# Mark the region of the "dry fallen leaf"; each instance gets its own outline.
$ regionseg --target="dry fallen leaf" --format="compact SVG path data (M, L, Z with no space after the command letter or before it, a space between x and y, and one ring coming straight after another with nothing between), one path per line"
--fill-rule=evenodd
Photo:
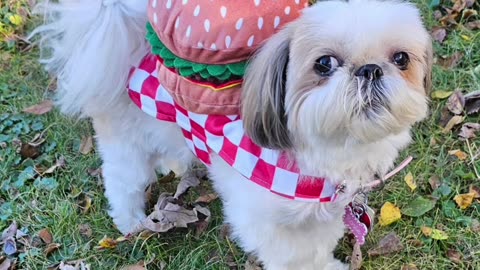
M473 202L473 201L475 194L473 193L468 193L466 194L460 194L455 196L454 199L454 200L460 208L461 209L463 210L468 208Z
M448 98L447 103L447 107L451 113L452 112L454 114L460 114L463 112L465 104L465 99L461 91L459 90L457 90Z
M380 212L379 223L382 226L386 226L395 222L401 219L401 213L399 208L393 204L389 202L386 202L381 208Z
M36 146L33 146L27 143L26 144L22 144L20 150L20 156L24 159L34 159L40 156L41 154L41 152L40 147Z
M15 235L18 229L18 226L16 221L13 221L2 233L1 237L1 241L0 242L2 242L6 239L10 237L16 236Z
M461 61L464 55L462 52L457 51L452 55L448 57L441 59L440 58L439 64L443 67L447 69L451 69L456 67Z
M109 238L105 236L101 239L98 244L99 244L99 248L107 249L111 249L116 248L118 244L127 240L128 239L124 237L120 237L116 239Z
M262 270L262 269L261 265L256 256L250 255L249 255L246 261L244 266L244 270Z
M378 256L397 252L402 251L404 247L399 238L395 233L396 232L391 232L379 241L378 245L374 248L373 248L368 251L368 255L373 257L374 256Z
M78 226L79 232L80 234L88 238L90 238L91 237L93 232L89 224L81 224Z
M53 238L51 233L50 232L47 228L45 228L41 230L38 235L42 240L44 243L49 244L53 242Z
M418 270L417 266L415 264L411 263L407 264L406 264L402 266L401 270Z
M431 34L432 36L432 38L440 43L443 43L444 39L445 40L447 33L446 29L442 27L434 27Z
M52 243L48 244L46 248L45 247L44 252L45 256L48 256L60 248L61 244L55 243Z
M470 185L469 190L469 194L472 194L474 198L475 199L479 199L480 197L480 188L476 186L472 185Z
M189 188L197 186L200 184L200 180L198 178L194 173L195 172L187 172L186 174L182 176L180 181L177 187L176 194L175 192L174 198L178 199L181 195L185 193Z
M405 182L411 190L412 191L414 191L417 187L417 185L415 181L411 172L408 172L404 179Z
M92 205L92 199L89 195L85 194L83 194L82 198L79 204L79 207L84 215L85 214L88 212Z
M52 110L53 106L53 102L50 100L45 100L38 104L31 106L27 108L23 109L23 112L32 114L37 115L42 115Z
M447 133L451 131L454 126L459 124L463 122L464 118L465 117L458 115L456 115L451 118L443 129L442 131L443 133Z
M452 150L448 151L449 156L450 155L453 155L457 157L460 160L464 160L469 156L466 153L458 149L454 149L456 150Z
M475 114L473 113L478 113L480 110L480 90L472 92L465 94L465 110L468 115Z
M462 259L461 253L453 249L449 249L446 254L449 259L453 262L457 264L460 264L461 262L461 257Z
M93 148L93 140L92 136L85 136L87 137L82 137L81 143L80 145L79 152L83 154L83 155L87 155Z
M208 193L210 194L203 195L198 197L195 201L195 203L209 203L218 198L218 194L214 193Z
M57 160L55 164L43 172L42 175L49 174L53 173L57 168L64 168L66 163L65 162L65 158L64 156L60 156Z
M469 22L465 24L465 27L470 30L476 30L480 29L480 20L475 21Z
M146 229L155 232L165 232L171 229L176 228L187 228L188 224L196 222L199 220L197 211L193 209L191 210L185 208L185 207L175 204L175 200L170 194L166 193L162 193L159 197L158 201L154 208L154 211L142 222L142 226Z
M431 228L429 227L423 226L421 229L422 233L427 237L429 237L436 240L444 240L448 239L448 235L443 231L436 229Z
M440 178L436 175L434 175L430 177L429 180L428 180L431 187L434 191L438 189L441 185L441 183Z
M12 265L12 261L8 258L5 258L0 264L0 270L10 270Z
M135 264L126 266L121 268L120 270L146 270L145 265L146 264L142 261L140 262L139 262Z
M353 247L353 249L351 257L350 269L353 270L360 270L363 262L363 258L361 249L359 244L356 242Z
M479 131L480 131L480 124L478 123L469 123L471 122L463 124L460 132L459 135L462 139L469 139L474 138L476 137L475 133Z

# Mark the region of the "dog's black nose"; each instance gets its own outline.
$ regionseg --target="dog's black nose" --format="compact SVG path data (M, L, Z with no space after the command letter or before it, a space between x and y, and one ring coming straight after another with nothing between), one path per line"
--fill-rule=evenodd
M360 76L371 81L379 79L383 74L381 67L375 64L368 64L359 68L355 73L356 76Z

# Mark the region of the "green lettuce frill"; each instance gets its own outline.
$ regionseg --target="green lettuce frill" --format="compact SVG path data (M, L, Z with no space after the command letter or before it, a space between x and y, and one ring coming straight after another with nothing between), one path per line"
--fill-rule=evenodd
M214 65L202 64L188 61L177 56L170 51L159 39L150 23L147 23L147 33L146 37L150 44L151 45L153 54L160 56L164 60L164 64L166 67L176 69L181 76L189 78L200 76L203 80L212 81L219 81L223 82L228 81L231 79L237 79L243 77L246 66L246 61L236 63L221 65Z

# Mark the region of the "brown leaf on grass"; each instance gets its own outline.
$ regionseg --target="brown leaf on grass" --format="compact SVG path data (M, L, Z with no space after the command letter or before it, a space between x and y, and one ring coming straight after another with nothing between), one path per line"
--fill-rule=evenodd
M244 266L244 270L262 270L261 264L258 260L256 256L252 255L249 255L246 261Z
M154 210L142 223L142 225L145 229L156 232L165 232L171 229L176 228L187 228L188 224L196 222L199 220L196 211L187 209L184 207L174 203L175 199L171 195L167 193L162 193L159 198L157 203L154 208Z
M442 131L445 134L451 131L453 127L461 123L462 123L465 118L465 117L458 115L456 115L452 117L445 126Z
M38 235L40 235L39 236L45 244L49 244L53 242L53 237L49 230L46 228L45 228L41 230Z
M175 192L174 198L177 199L186 192L189 188L197 186L200 184L200 181L193 171L189 171L184 175L182 176L180 181L177 187L176 194Z
M88 238L90 238L91 237L93 232L89 224L80 224L78 227L79 233L84 236Z
M368 255L372 257L375 256L379 256L398 252L404 249L404 247L399 238L396 234L395 232L391 232L379 241L378 245L374 248L368 250Z
M50 100L45 100L40 103L23 109L23 112L32 114L37 115L42 115L52 110L53 106L53 102Z
M83 155L87 155L93 148L93 140L92 136L85 136L87 137L82 137L81 143L80 145L79 152L83 154Z
M473 193L467 193L465 194L460 194L455 196L454 199L454 200L460 208L461 209L463 210L468 208L473 202L473 201L475 194Z
M53 173L57 168L64 168L66 164L64 156L60 156L56 161L56 163L52 166L46 170L42 172L42 175L49 174Z
M476 21L469 22L465 24L465 27L470 30L476 30L480 29L480 20L476 20Z
M461 114L463 112L465 104L465 99L461 91L460 90L456 90L449 98L447 101L447 107L451 113L452 112L454 114Z
M432 189L433 190L435 191L436 190L441 186L441 182L439 177L436 175L434 175L430 177L428 181Z
M473 220L472 218L472 222L471 227L472 231L476 233L480 233L480 222L479 220L474 218Z
M462 14L463 20L466 20L470 18L471 17L477 16L478 15L478 11L474 9L466 9L464 10L463 10Z
M402 270L418 270L417 266L415 264L411 263L407 264L404 264L401 269Z
M195 203L209 203L217 199L218 198L218 194L214 193L208 193L210 194L203 195L198 197L195 201Z
M208 226L209 222L205 220L201 221L199 221L195 223L195 234L198 238L199 237L208 229Z
M458 51L456 52L450 56L439 60L439 64L443 67L447 69L451 69L456 67L461 61L464 55L462 52L458 52Z
M48 244L46 248L45 247L44 252L45 256L48 256L59 249L61 246L61 244L55 243L51 243L49 244Z
M1 241L0 242L2 242L6 239L10 237L16 236L15 235L18 229L18 226L16 221L13 221L2 233L1 237Z
M456 150L452 150L448 151L449 156L450 155L453 155L457 157L460 160L464 160L469 156L466 153L458 149L454 149Z
M132 265L128 265L124 267L120 268L120 270L146 270L145 265L146 264L142 261Z
M24 159L29 159L27 158L34 159L41 155L41 152L40 147L33 146L27 143L28 144L22 144L20 150L20 156Z
M90 176L94 177L98 176L102 174L102 168L89 168L88 170L87 168L87 172Z
M443 43L444 39L445 40L447 33L445 28L441 27L434 27L431 33L433 39L439 42L439 43Z
M89 195L85 194L84 193L81 199L79 204L79 208L80 208L82 213L85 214L88 212L91 207L92 203L92 199Z
M451 261L457 264L459 264L461 263L461 259L462 257L461 253L453 249L449 249L446 254L447 256L450 260Z
M361 249L359 244L356 242L353 247L352 255L351 256L351 260L350 269L355 270L360 270L363 262L363 258Z
M4 258L3 261L0 262L0 270L10 270L12 266L12 261L8 258Z
M222 224L219 230L219 231L218 235L220 239L226 239L230 236L231 232L231 228L230 225L226 224Z
M465 110L468 115L474 114L479 112L480 110L480 90L466 94L465 97Z
M469 139L474 138L476 137L475 133L479 131L480 131L480 124L478 123L470 123L470 122L462 125L459 135L462 139Z
M29 142L27 143L30 145L34 147L37 147L43 144L46 140L45 136L44 138L44 132L35 134L34 138Z
M472 185L470 185L469 189L469 193L473 195L474 199L479 199L480 197L480 188L476 186Z

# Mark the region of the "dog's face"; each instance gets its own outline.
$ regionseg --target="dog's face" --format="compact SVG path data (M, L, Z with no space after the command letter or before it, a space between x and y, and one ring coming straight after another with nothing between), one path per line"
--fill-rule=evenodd
M242 111L246 132L260 145L272 148L285 149L309 141L313 144L315 139L349 141L364 143L377 141L409 129L411 125L425 117L427 113L427 93L430 86L431 44L428 33L423 26L419 13L415 7L407 3L370 1L321 2L305 10L303 15L269 40L251 61L245 78Z

